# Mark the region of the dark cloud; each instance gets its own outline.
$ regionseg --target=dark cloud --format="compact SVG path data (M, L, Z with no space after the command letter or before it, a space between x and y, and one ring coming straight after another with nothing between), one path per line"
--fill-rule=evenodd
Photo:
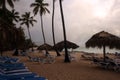
M105 30L112 33L118 35L116 36L120 36L120 19L120 0L83 0L64 0L63 3L63 7L65 19L67 35L67 39L68 39L77 43L80 45L84 45L85 42L94 34L102 30ZM59 2L60 1L56 0L55 17L55 34L57 42L63 40L62 26L61 22L61 18L59 8ZM34 27L31 27L30 29L33 41L37 43L42 44L43 42L43 40L40 25L40 16L39 15L35 16L35 19L39 22L35 23ZM51 25L51 16L52 12L49 14L47 14L43 16L44 21L44 25L45 35L48 43L52 44L52 40ZM30 8L30 4L35 1L33 0L20 0L18 3L17 1L15 7L21 14L23 13L27 11L28 11L32 12L32 8ZM51 11L52 11L52 0L44 0L49 3L49 5L48 9ZM100 11L99 13L95 13L96 11ZM27 35L27 31L25 31L26 33L26 37ZM24 26L22 27L27 27L25 26ZM96 14L96 16L94 15ZM103 12L105 13L102 13Z

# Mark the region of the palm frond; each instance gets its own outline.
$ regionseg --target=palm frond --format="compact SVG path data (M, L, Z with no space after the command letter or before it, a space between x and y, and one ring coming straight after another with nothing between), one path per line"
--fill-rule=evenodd
M34 15L38 15L37 14L39 10L39 7L37 5L33 10Z
M9 5L9 6L13 8L14 7L13 0L7 0L7 1Z

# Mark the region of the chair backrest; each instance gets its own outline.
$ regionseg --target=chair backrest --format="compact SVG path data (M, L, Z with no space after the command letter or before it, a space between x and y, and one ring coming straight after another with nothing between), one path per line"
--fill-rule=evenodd
M94 58L93 57L93 62L99 62L99 60L98 60Z
M120 59L114 59L114 61L116 64L120 64Z
M111 62L109 63L113 66L115 66L117 65L113 62Z

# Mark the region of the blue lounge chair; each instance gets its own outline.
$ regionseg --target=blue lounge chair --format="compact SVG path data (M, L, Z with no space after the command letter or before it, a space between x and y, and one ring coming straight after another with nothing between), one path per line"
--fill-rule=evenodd
M1 56L3 57L0 57L0 61L5 63L8 62L6 63L10 62L8 63L14 63L19 61L19 58L13 58L5 56Z
M6 79L7 80L21 80L27 78L33 78L37 76L37 74L36 73L28 72L26 73L21 73L15 74L17 73L13 74L4 74L0 75L0 78L4 80Z
M33 78L25 78L22 80L49 80L44 77L35 77Z
M4 70L0 70L1 73L6 74L18 73L23 72L29 72L28 68L23 68L25 69L21 69L11 70L6 71Z

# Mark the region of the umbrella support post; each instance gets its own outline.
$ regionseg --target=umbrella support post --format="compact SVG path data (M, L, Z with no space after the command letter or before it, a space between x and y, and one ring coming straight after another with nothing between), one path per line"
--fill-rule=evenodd
M106 53L106 49L104 44L103 47L103 53L104 63L106 60L105 61L106 55L105 56Z
M65 51L65 58L64 62L66 63L70 63L69 54L68 56L68 51Z

